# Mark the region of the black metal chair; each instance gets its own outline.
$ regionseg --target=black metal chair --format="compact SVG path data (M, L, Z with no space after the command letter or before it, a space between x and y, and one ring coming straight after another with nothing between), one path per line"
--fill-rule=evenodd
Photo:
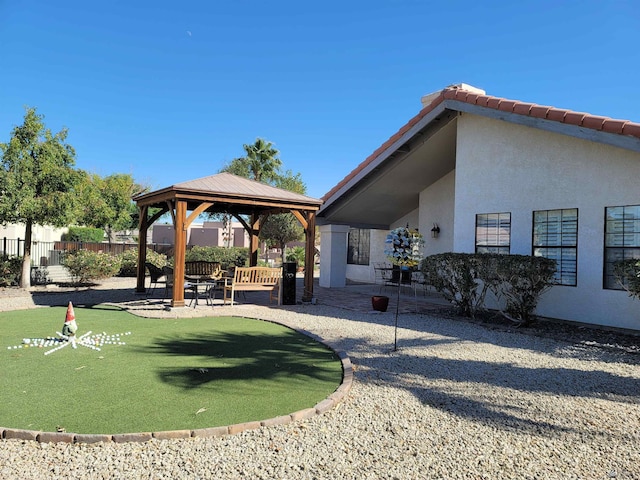
M153 293L158 283L166 283L166 278L164 282L160 282L160 278L165 277L165 272L160 268L149 262L145 262L145 266L148 272L149 272L150 280L149 288L147 290L148 295Z

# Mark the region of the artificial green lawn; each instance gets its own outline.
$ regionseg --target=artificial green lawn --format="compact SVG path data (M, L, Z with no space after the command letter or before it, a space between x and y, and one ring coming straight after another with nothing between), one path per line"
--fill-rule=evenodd
M104 345L99 352L79 345L75 350L68 346L44 356L50 348L11 348L21 345L23 339L56 336L63 326L67 307L44 308L1 313L0 318L0 396L0 427L54 432L60 426L68 432L105 434L205 428L270 418L313 406L333 392L342 380L341 364L334 352L310 338L278 324L240 317L215 317L184 319L143 319L115 308L98 306L92 308L74 307L79 337L84 333L130 334L120 338L126 345Z

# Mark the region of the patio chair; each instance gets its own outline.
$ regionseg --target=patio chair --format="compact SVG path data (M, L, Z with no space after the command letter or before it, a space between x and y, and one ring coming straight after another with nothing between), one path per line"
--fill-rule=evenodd
M165 272L160 268L149 262L145 262L145 266L148 272L149 272L150 280L149 288L147 290L147 294L153 294L158 283L165 283L167 282L160 282L160 278L165 277Z
M375 284L380 286L380 294L385 286L391 286L396 285L397 287L397 282L393 283L393 269L392 265L383 262L374 263L374 280Z

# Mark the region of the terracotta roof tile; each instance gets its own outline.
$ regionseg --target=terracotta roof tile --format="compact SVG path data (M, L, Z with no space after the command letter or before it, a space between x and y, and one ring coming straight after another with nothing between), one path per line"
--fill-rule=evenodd
M582 121L582 125L587 128L598 130L602 130L604 123L608 118L607 117L591 115L586 115Z
M512 100L501 99L501 100L499 104L498 109L502 111L513 112L515 105L520 103Z
M487 107L490 108L498 109L501 101L503 99L501 99L497 97L489 97L489 98L487 102Z
M452 86L444 89L436 96L421 111L362 162L341 181L322 197L325 201L350 181L411 128L444 101L449 100L455 100L488 108L567 124L580 126L609 133L633 136L640 139L640 123L593 115L586 113L506 99L466 90L457 86Z
M477 105L485 107L487 106L487 102L489 101L491 97L486 95L479 95L476 101L476 105Z
M640 124L628 122L623 127L622 134L624 135L628 135L640 138Z
M529 115L532 108L533 108L533 104L518 102L514 105L513 109L513 113L525 115Z
M535 105L535 104L530 107L529 115L536 118L541 118L546 119L549 111L552 107L547 106Z
M480 94L474 93L469 93L466 98L466 101L467 103L476 104L477 102L478 97L480 97Z
M564 123L570 124L572 125L581 126L584 119L587 115L586 113L569 111L570 112L567 112L564 118Z
M562 109L555 108L551 108L548 112L547 115L547 119L553 121L564 122L565 115L570 111Z
M444 99L456 99L456 94L457 90L451 89L446 89L443 91L443 95Z
M625 120L619 120L608 118L603 122L602 130L609 133L622 134L622 131L625 124L630 123Z

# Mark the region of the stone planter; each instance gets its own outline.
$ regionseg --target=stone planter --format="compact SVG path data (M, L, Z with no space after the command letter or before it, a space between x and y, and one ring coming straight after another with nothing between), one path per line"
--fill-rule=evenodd
M372 296L372 306L374 310L382 312L386 312L389 302L389 297L380 295L381 296Z

